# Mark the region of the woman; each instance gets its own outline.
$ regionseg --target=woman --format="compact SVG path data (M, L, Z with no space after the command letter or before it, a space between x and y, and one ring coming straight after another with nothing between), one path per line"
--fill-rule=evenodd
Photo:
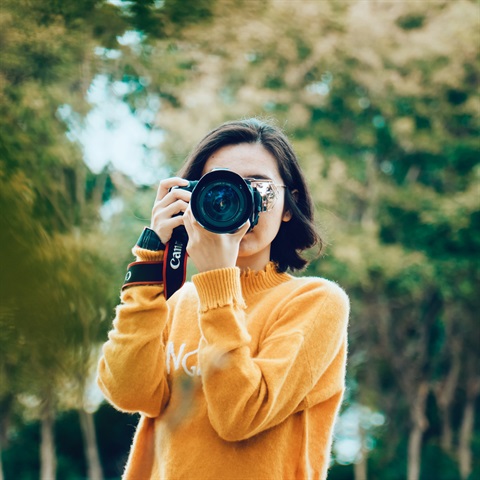
M179 176L161 181L153 209L150 229L145 230L133 251L139 263L163 261L164 245L171 239L173 229L183 224L188 234L187 253L199 272L166 301L163 284L147 280L127 284L99 365L99 384L108 400L121 411L142 413L123 478L132 479L199 479L325 479L329 462L333 426L343 396L347 344L348 298L339 286L322 278L295 278L285 271L303 268L307 263L300 253L320 241L313 224L313 208L306 184L288 140L277 128L254 119L227 123L207 134L190 156ZM191 192L181 187L216 168L227 168L247 179L253 186L270 192L268 210L259 214L258 224L252 229L249 221L232 234L215 234L201 227L193 215L189 203Z

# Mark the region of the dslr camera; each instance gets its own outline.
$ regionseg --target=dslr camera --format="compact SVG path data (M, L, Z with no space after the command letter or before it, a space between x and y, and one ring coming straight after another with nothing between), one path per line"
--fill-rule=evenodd
M188 186L175 187L192 192L190 203L192 212L197 222L204 228L212 232L219 234L233 233L238 230L249 220L251 230L257 224L260 212L270 210L273 206L274 202L278 195L278 191L272 181L268 180L246 179L227 169L215 169L205 174L199 181L190 181Z

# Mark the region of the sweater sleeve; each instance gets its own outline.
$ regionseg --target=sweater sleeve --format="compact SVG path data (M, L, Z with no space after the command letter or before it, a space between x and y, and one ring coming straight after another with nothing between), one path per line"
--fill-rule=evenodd
M203 385L210 420L213 427L222 438L228 441L244 440L278 424L295 412L312 404L327 400L343 391L344 385L346 341L349 308L348 298L341 288L332 282L326 281L314 284L302 283L289 296L276 320L270 327L257 352L252 352L249 346L250 338L247 328L247 320L243 303L239 300L241 293L238 268L207 272L193 277L200 301L200 323L203 339L199 353ZM264 311L265 316L272 312Z
M121 304L117 307L113 327L108 336L108 341L104 344L98 368L97 382L107 399L118 409L127 412L138 412L151 417L158 416L168 401L169 389L166 378L164 341L163 337L168 314L168 309L163 292L163 285L130 286L121 293ZM153 252L147 253L147 258L143 258L140 251L134 251L137 255L137 260L156 260L152 256Z

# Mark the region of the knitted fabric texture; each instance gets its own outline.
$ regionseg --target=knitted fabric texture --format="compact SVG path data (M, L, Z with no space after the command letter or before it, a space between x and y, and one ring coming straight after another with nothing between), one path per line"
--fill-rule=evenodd
M163 286L134 286L125 290L99 364L98 382L107 399L120 411L141 413L123 478L130 480L163 479L214 480L325 479L328 469L334 424L344 392L349 306L348 297L337 284L321 278L296 278L277 271L272 263L263 272L241 273L237 267L197 274L166 302L163 293Z

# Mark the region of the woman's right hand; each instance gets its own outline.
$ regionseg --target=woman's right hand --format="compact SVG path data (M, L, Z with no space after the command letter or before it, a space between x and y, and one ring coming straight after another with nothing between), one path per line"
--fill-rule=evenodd
M183 215L190 201L191 192L178 188L171 189L176 186L187 186L189 182L187 180L177 177L172 177L161 181L158 188L155 202L152 211L150 228L156 232L163 244L165 244L169 241L172 235L173 229L183 224Z

